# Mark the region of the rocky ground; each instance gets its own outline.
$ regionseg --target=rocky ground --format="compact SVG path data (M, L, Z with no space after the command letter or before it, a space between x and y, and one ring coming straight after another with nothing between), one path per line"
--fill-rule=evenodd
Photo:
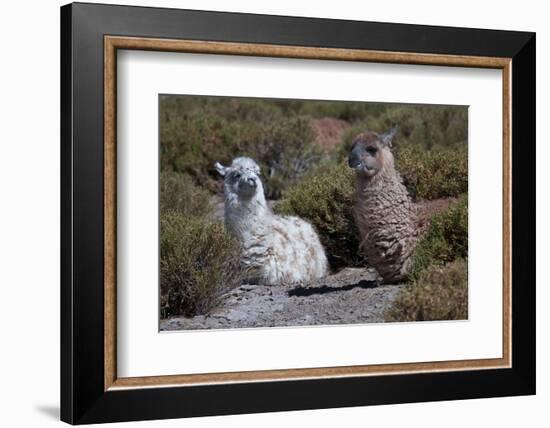
M191 317L177 317L161 320L160 327L162 331L175 330L239 328L343 324L384 322L384 310L395 298L402 287L401 285L378 285L376 271L360 268L346 268L338 273L319 280L306 287L295 287L244 285L225 294L219 306L208 315Z

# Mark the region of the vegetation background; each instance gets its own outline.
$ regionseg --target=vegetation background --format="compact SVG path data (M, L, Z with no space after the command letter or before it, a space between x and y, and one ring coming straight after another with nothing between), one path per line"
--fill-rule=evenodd
M240 284L238 245L226 232L216 211L222 192L222 181L214 168L215 161L228 165L235 156L250 156L260 164L266 195L277 213L297 215L310 221L316 228L325 247L333 272L348 266L364 266L367 262L358 251L357 234L352 216L353 171L347 167L346 158L354 136L367 129L382 133L395 124L400 126L393 150L397 167L411 196L420 206L427 201L446 200L449 207L431 217L429 228L414 254L414 268L408 285L386 312L387 321L399 321L467 318L467 271L468 237L467 197L468 183L468 109L463 106L419 105L164 95L160 97L160 179L161 317L204 315L217 305L222 294Z

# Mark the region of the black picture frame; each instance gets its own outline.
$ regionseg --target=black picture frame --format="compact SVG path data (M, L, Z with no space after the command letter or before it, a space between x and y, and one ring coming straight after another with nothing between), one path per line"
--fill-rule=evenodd
M61 420L73 424L78 424L339 407L535 394L535 122L535 33L259 15L75 3L61 7ZM359 49L436 54L503 57L512 58L512 362L512 368L355 377L119 390L104 391L104 241L104 126L104 39L105 35Z

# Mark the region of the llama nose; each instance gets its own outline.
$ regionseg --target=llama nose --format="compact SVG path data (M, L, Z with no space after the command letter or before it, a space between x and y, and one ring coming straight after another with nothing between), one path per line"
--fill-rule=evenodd
M252 178L248 178L247 180L247 184L251 187L254 187L254 189L257 185L256 180Z
M361 164L361 160L359 155L357 153L353 152L351 152L348 158L348 163L349 167L354 168L355 168Z

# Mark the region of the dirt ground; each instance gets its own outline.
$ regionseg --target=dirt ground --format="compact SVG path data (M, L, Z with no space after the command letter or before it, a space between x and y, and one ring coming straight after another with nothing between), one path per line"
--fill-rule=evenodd
M267 286L246 284L225 294L219 307L208 315L191 317L177 317L161 320L160 331L175 330L214 329L319 325L377 323L384 321L384 311L395 298L403 286L399 285L378 285L376 271L365 268L346 268L338 273L319 280L306 287Z

